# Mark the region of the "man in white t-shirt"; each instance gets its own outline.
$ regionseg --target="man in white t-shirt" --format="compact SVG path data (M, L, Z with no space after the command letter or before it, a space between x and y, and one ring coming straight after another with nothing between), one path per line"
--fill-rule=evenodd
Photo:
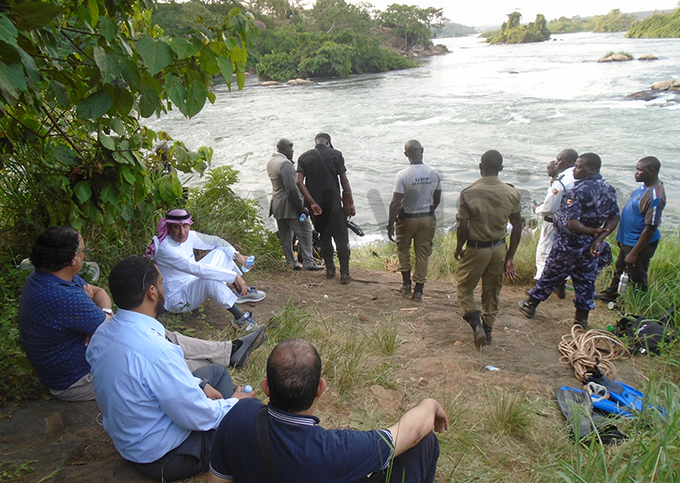
M435 211L441 200L442 183L440 175L422 161L424 150L418 140L409 140L405 145L405 155L409 160L410 166L402 170L397 174L393 197L390 205L387 229L388 237L394 242L395 226L396 221L396 239L399 261L399 270L402 274L403 280L401 291L404 295L411 295L412 288L410 251L412 241L416 257L413 279L415 286L412 297L414 301L421 301L428 268L428 261L432 251L432 243L436 226Z

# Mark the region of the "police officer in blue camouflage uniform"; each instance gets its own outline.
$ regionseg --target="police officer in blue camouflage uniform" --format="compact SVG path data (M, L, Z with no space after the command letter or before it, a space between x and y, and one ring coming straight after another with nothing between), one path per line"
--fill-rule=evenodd
M573 188L566 194L554 218L555 240L542 275L535 288L529 292L529 298L518 303L519 308L527 317L532 318L540 302L545 301L565 278L570 275L574 284L575 296L574 304L576 308L574 323L579 325L585 330L588 326L589 311L595 308L593 300L598 267L598 259L603 241L616 227L620 218L615 189L599 175L601 164L600 157L592 152L581 155L576 162L573 175L576 181Z

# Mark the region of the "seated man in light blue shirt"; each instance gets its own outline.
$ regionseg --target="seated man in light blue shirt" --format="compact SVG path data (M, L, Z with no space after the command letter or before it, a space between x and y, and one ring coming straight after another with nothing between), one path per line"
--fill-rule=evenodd
M86 356L91 368L98 405L103 414L103 425L121 456L146 477L166 481L182 479L204 471L208 468L210 449L214 433L224 416L240 398L252 397L234 388L226 367L220 364L210 364L190 372L184 359L181 347L172 343L166 338L164 328L155 318L163 311L164 297L161 274L153 261L141 256L130 256L118 263L111 271L109 284L113 299L119 309L116 315L98 327L87 349ZM248 335L259 339L247 343L253 348L265 339L264 329Z

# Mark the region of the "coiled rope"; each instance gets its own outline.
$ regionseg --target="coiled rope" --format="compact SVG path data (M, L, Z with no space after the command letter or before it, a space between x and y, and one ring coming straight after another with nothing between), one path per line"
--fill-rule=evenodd
M559 362L565 365L570 365L574 368L575 377L585 384L586 380L586 372L598 369L609 378L616 379L617 372L613 361L619 359L626 359L630 357L630 353L616 336L607 331L596 329L585 331L578 325L572 325L571 334L565 334L557 347L562 355Z
M397 272L399 265L399 261L397 255L392 255L391 257L387 258L384 259L384 267L386 271L391 272Z

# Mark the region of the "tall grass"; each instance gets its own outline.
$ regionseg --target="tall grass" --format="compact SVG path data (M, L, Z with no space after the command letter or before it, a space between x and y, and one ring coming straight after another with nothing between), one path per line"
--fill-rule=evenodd
M428 278L450 280L455 279L457 266L457 261L454 256L457 241L455 232L450 232L441 230L436 233L433 243L433 251L428 264ZM396 244L392 242L375 242L352 249L351 264L355 266L384 271L385 259L396 259ZM535 253L539 232L524 232L515 257L517 269L517 276L515 280L505 282L512 284L526 284L531 282L535 273ZM415 253L411 250L411 264L415 265Z

